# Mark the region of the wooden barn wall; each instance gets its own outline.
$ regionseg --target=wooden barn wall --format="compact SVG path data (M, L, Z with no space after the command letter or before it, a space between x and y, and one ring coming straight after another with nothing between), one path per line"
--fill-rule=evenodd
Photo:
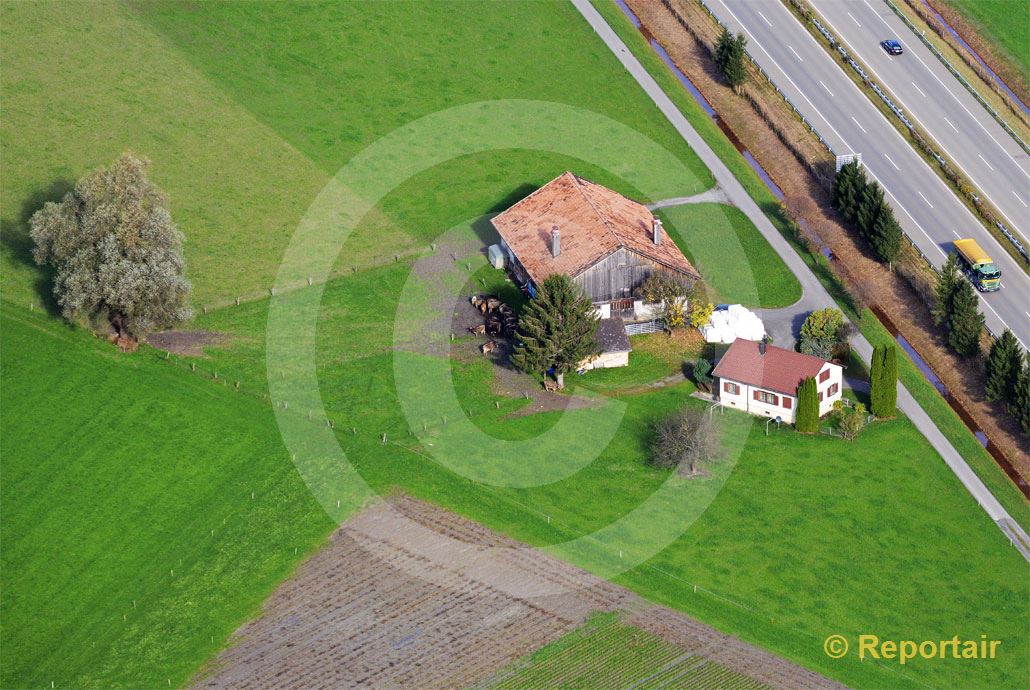
M592 301L600 302L633 297L635 291L654 270L669 270L659 264L626 249L621 248L574 278L574 282L581 286Z

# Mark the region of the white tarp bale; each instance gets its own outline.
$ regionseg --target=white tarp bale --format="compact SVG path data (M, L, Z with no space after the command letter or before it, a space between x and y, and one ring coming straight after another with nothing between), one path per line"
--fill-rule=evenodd
M505 253L499 244L493 244L488 249L488 259L490 264L497 269L503 269L505 266Z
M764 325L759 317L749 310L738 304L718 307L713 313L709 322L700 329L707 342L728 344L739 338L755 341L761 341L765 336Z

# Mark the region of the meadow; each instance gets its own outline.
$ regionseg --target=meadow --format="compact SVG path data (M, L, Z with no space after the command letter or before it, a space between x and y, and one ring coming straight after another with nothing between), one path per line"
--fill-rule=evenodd
M2 349L2 525L4 686L146 686L181 684L334 527L303 484L280 438L268 393L265 349L268 299L198 313L192 327L225 333L228 341L200 358L168 357L146 347L131 357L20 304L44 301L43 275L27 262L25 222L33 207L87 170L132 147L154 161L153 178L171 194L173 212L184 229L198 306L269 288L293 227L317 191L346 159L399 124L446 106L494 97L551 100L601 112L649 135L682 160L695 177L665 182L670 197L710 187L712 178L567 5L547 3L370 3L328 7L246 3L91 5L9 3L1 5L4 113L0 128L3 161ZM641 593L854 686L1026 686L1028 592L1024 564L906 419L876 425L854 443L780 430L765 437L763 423L727 415L726 424L747 437L736 463L713 468L723 490L685 535L618 580ZM336 437L375 492L406 491L532 544L554 546L598 530L645 502L669 477L646 463L651 424L690 401L690 381L640 393L640 383L677 370L677 356L654 347L623 379L585 376L583 383L626 404L616 435L592 463L568 477L529 489L478 485L425 457L440 431L412 429L396 396L396 367L393 322L412 260L443 229L495 210L567 168L634 195L621 177L551 153L508 150L464 157L425 171L392 192L352 238L333 278L325 285L316 352L321 393ZM822 637L874 630L916 638L987 630L1013 651L990 666L914 665L903 671L825 658ZM490 367L483 359L425 360L426 369L450 369L456 394L477 428L496 438L532 438L559 423L557 412L519 416L527 401L498 394ZM771 253L733 213L702 207L669 211L673 217L708 214L726 218L748 257L774 271L756 299L785 304L797 283L776 273ZM678 88L677 101L771 214L777 203L714 125ZM676 237L701 265L718 263L722 247L703 233ZM483 259L467 271L466 291L476 289ZM731 283L719 283L719 294L740 299ZM580 563L603 570L603 559Z
M1030 8L1026 3L1010 0L945 0L983 32L985 38L995 41L1021 71L1025 81L1030 81Z

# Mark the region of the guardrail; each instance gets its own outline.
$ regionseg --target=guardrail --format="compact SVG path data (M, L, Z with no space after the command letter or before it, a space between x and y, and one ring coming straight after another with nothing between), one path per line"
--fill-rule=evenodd
M919 37L921 41L958 80L1007 132L1026 153L1030 154L1030 148L1007 123L1001 116L979 93L968 81L934 45L926 38L925 33L919 30L903 11L890 0L884 0L894 13Z

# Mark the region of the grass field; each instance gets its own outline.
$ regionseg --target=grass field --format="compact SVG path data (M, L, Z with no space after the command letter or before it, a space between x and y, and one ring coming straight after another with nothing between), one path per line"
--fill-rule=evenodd
M558 2L506 3L319 3L299 8L277 3L90 3L88 12L68 3L18 2L1 7L4 115L0 128L0 149L5 171L0 189L4 234L2 284L6 297L24 303L46 294L29 259L25 220L44 199L57 197L87 170L109 162L129 148L153 160L152 178L169 193L174 216L187 236L186 251L196 304L205 305L262 292L271 286L281 253L306 208L341 165L365 147L406 122L452 106L490 99L538 99L597 111L644 133L683 161L691 173L672 182L655 171L654 180L668 196L701 191L713 185L710 174L569 5ZM637 192L613 171L545 151L518 149L462 157L419 175L392 192L349 242L345 265L369 265L428 242L435 231L491 210L568 169L632 195Z
M477 686L481 688L513 689L630 687L651 688L681 688L685 690L717 687L729 690L761 688L766 686L693 654L646 631L621 623L615 614L595 614L584 626L503 669L493 678Z
M568 6L560 3L371 3L327 6L244 3L92 5L9 3L1 5L4 115L0 122L3 298L21 303L40 300L40 274L26 262L25 220L35 205L87 170L131 147L154 160L154 179L171 193L173 211L186 232L191 275L201 305L268 288L293 226L318 189L344 160L399 124L447 105L489 98L546 98L601 112L655 137L695 174L668 184L670 197L708 187L711 177ZM2 534L4 686L158 686L182 682L333 527L302 484L279 438L267 393L264 353L267 300L199 314L195 326L228 334L228 343L194 362L144 349L129 358L40 314L3 304ZM764 431L741 416L751 436L721 494L693 528L653 560L621 577L633 589L855 686L1026 686L1028 603L1025 565L906 420L877 425L854 443ZM651 424L689 401L689 382L642 394L625 391L676 367L676 355L655 350L614 381L596 377L594 389L619 392L627 410L615 437L591 465L561 480L525 490L478 485L425 458L423 442L402 415L394 384L393 315L411 264L392 255L427 244L440 230L478 216L569 167L632 194L617 173L593 169L561 156L516 150L470 156L430 169L394 190L349 245L344 267L382 264L330 280L324 294L316 357L322 397L340 443L375 491L404 490L536 545L550 545L602 528L644 502L668 476L645 464ZM990 666L910 665L904 672L824 657L825 635L869 631L918 639L985 632L1004 641L1005 655ZM499 438L531 438L557 424L557 412L511 418L527 401L496 395L487 363L427 361L426 367L452 369L455 392L479 429ZM714 125L674 83L670 93L778 224L777 203ZM698 207L728 222L748 256L768 269L770 252L730 213ZM695 259L722 249L703 234L681 238ZM766 277L769 302L791 299L791 280ZM719 595L695 594L691 582Z
M1030 5L1020 0L945 0L949 4L970 20L982 31L985 38L995 41L1022 71L1024 80L1030 81Z

